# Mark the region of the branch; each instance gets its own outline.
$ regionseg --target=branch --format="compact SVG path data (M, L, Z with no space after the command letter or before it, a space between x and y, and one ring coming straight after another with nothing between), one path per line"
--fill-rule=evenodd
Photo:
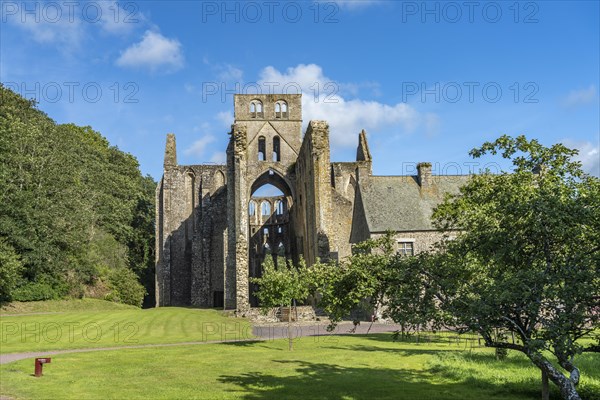
M582 349L582 352L593 352L600 353L600 344L592 344Z

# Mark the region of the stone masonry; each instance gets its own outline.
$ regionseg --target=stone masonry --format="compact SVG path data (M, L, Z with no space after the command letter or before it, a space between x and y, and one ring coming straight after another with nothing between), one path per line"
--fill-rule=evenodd
M326 121L311 121L302 137L301 95L234 95L234 120L230 133L226 165L177 165L175 135L167 135L163 176L156 191L156 290L157 306L181 306L220 307L245 312L259 304L254 292L258 289L249 278L261 276L261 265L266 257L273 257L274 261L285 259L297 262L302 256L309 267L317 258L338 260L351 254L351 244L395 230L399 252L413 254L427 248L441 237L430 224L431 211L447 192L455 193L467 177L431 175L431 164L419 163L417 176L373 176L372 159L365 131L359 133L356 162L330 162L329 127ZM284 195L259 198L253 194L265 184L275 185Z

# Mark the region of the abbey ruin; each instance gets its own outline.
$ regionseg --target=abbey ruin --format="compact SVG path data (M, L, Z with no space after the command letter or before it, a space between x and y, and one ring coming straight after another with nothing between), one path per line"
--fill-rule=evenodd
M417 176L375 176L372 172L372 158L364 130L359 134L356 160L351 162L330 162L329 129L326 121L310 121L303 137L301 95L235 95L234 100L234 119L230 134L226 165L177 165L175 135L167 135L163 177L157 188L156 237L156 306L182 306L186 305L244 310L259 305L254 293L257 289L248 278L260 276L262 260L271 255L279 255L295 262L302 256L309 266L317 259L340 259L351 254L351 244L385 233L388 229L396 232L397 249L404 254L414 254L427 248L439 239L440 233L433 229L430 220L433 207L441 201L446 192L455 193L467 177L432 175L430 163L419 163ZM268 183L281 190L282 196L255 197L257 190Z

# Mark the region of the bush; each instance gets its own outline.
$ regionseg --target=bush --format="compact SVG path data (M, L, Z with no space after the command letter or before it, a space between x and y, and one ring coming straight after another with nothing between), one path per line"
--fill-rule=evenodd
M110 291L105 298L110 301L132 305L139 307L141 307L146 291L144 287L139 282L136 274L132 271L126 268L120 268L111 270L108 276L108 287Z
M31 301L56 300L60 298L60 293L48 283L40 282L28 282L22 286L17 288L13 291L12 300L17 301L24 301L22 302Z
M17 282L23 267L20 258L11 245L4 239L0 237L0 304L11 301Z

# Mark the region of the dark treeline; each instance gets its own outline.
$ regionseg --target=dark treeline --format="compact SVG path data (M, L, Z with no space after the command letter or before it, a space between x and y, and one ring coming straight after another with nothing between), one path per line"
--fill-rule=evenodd
M137 159L113 146L99 133L88 127L56 123L36 107L35 101L26 99L0 85L0 302L56 299L66 297L95 297L136 305L153 304L154 286L154 196L156 184L150 176L142 176Z

